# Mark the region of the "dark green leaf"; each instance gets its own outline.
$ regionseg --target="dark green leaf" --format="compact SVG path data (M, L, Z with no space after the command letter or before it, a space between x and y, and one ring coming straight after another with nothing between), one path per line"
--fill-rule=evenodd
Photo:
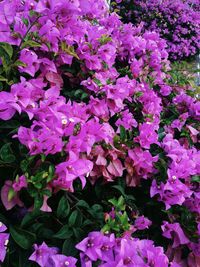
M39 210L35 210L37 211L33 211L26 214L21 223L21 227L26 227L30 225L37 219L40 217L44 217L47 216L47 215Z
M33 233L26 231L25 230L14 227L10 227L10 233L15 242L22 248L24 249L28 249L32 247L33 243L36 241L36 237Z
M69 218L69 222L68 220L69 226L74 226L76 223L76 221L78 217L78 211L76 210L74 211L73 211Z
M11 147L11 143L6 143L8 144L5 144L1 147L0 152L0 157L3 161L7 163L11 163L15 161L16 157L15 159L15 156L12 151Z
M122 126L120 124L120 137L122 141L125 141L127 137L126 134L126 129Z
M69 256L76 256L77 252L77 250L75 248L76 242L77 241L72 238L69 238L66 240L65 241L62 248L62 254Z
M76 205L77 206L82 207L87 209L91 208L90 207L87 202L83 200L79 200Z
M194 175L193 177L192 175L191 181L194 182L200 183L200 176L196 175Z
M66 239L72 236L73 234L72 228L71 230L67 225L65 225L52 237L59 239Z
M66 197L64 195L60 200L58 205L57 212L57 216L60 218L66 218L68 215L70 211L70 208L69 203Z

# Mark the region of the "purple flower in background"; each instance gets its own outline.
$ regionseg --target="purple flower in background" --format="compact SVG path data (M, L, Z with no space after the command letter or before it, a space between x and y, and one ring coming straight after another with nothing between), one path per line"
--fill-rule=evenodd
M81 251L81 259L82 267L92 267L92 263L98 260L100 267L121 267L128 266L132 267L139 266L144 266L167 267L169 262L161 247L154 247L152 240L141 240L128 237L116 238L115 239L114 234L108 235L104 235L100 232L92 232L82 241L75 247ZM98 249L101 247L101 250Z
M16 112L17 110L20 114L21 113L21 109L19 105L16 102L16 100L12 94L8 92L3 92L5 91L1 92L0 93L0 119L4 120L8 120L12 118Z
M135 141L139 141L140 145L144 148L149 149L151 144L159 144L158 141L158 135L155 131L156 129L155 125L149 122L148 123L144 123L140 125L139 124L139 129L140 133L138 137L135 138Z
M27 49L23 49L21 52L19 60L23 62L26 66L20 66L19 69L21 72L25 72L29 74L33 77L39 68L38 59L38 57L36 53L32 51Z
M43 202L39 213L52 212L52 219L57 205L50 205L54 198L58 199L67 191L74 192L76 180L80 179L83 190L78 189L74 196L70 193L70 207L72 212L79 206L88 220L83 225L77 226L86 232L93 229L76 247L80 252L80 261L70 256L58 254L58 249L50 246L55 239L47 239L50 243L35 244L33 254L28 258L41 267L59 267L80 265L84 267L98 266L103 267L167 267L179 264L185 267L188 259L182 259L185 255L182 244L187 246L191 265L199 259L199 242L193 242L192 234L185 224L183 230L179 222L179 208L181 217L183 206L196 219L191 221L194 227L194 235L199 233L200 194L198 184L200 169L200 157L198 149L198 120L200 116L200 106L197 100L186 90L175 85L168 86L170 67L166 47L173 58L196 54L200 33L193 21L199 22L199 14L190 10L188 4L193 0L139 1L144 14L152 19L150 27L154 32L144 31L148 27L145 22L137 26L130 23L125 25L115 12L108 12L107 0L42 0L22 1L0 0L0 38L9 44L0 44L0 90L5 90L0 92L0 119L13 121L0 122L0 130L4 129L2 143L7 143L15 130L20 144L20 159L12 163L5 162L0 152L0 167L14 165L8 171L8 176L2 175L1 202L9 212L4 211L6 216L15 213L19 213L16 217L22 217L25 213L34 211L35 204L30 209L27 194L32 199L38 194ZM166 210L165 216L174 223L163 222L163 244L165 237L173 241L172 256L161 247L153 245L158 243L162 244L159 235L152 235L152 230L159 226L159 221L148 230L152 223L148 218L148 206L157 207L159 215L163 205L154 205L158 201L162 201ZM98 188L104 188L107 197L108 182L113 182L115 189L124 194L132 191L136 197L137 207L132 202L131 195L127 195L126 208L128 219L115 206L111 214L107 213L107 206ZM95 189L91 195L94 199L89 201L104 205L106 227L103 227L103 215L100 211L92 221L93 213L76 204L75 197L85 196L93 185ZM5 233L7 227L0 223L0 261L4 261L9 234ZM139 230L146 230L142 233L156 240L142 239ZM170 35L171 40L167 44L160 36ZM131 5L133 1L129 0L125 1L117 0L118 4L122 5L126 2ZM23 145L27 147L27 156L21 150ZM75 235L81 229L70 228ZM64 240L57 240L57 245L62 246ZM3 53L5 47L9 54L17 53L11 56ZM38 184L34 182L38 177L43 180ZM140 198L145 197L145 209ZM64 218L59 219L58 223L65 224ZM172 25L178 25L173 30L168 28ZM15 122L22 124L15 129ZM23 207L19 212L16 204ZM165 26L164 18L170 23ZM127 18L132 14L127 10ZM151 197L158 195L149 200L149 189ZM129 186L141 188L128 189ZM87 181L92 184L85 187ZM142 210L144 215L138 216ZM37 220L36 227L41 223ZM97 230L102 226L102 232ZM192 37L191 30L195 33Z
M102 233L100 232L91 232L88 236L87 238L86 238L78 244L77 243L76 248L80 250L93 261L96 261L101 254L101 249L103 242L103 237L104 237Z
M142 230L150 228L148 227L151 226L152 222L147 218L146 218L142 215L143 216L139 216L138 219L137 217L134 223L134 227L138 230Z
M89 174L91 171L93 167L93 163L90 161L86 159L79 159L75 153L71 152L69 160L61 163L56 166L56 173L58 177L58 179L54 181L55 185L69 189L73 192L73 181L77 178L79 177L82 183L82 187L84 187L86 182L85 176L89 176Z
M21 190L22 188L26 188L27 186L27 180L25 176L23 175L17 178L16 179L16 180L13 184L12 186L15 192L17 192Z
M119 119L116 122L116 126L118 126L119 127L117 133L118 132L120 132L120 126L119 128L120 125L124 127L125 129L130 130L133 128L131 127L137 127L137 121L134 119L132 114L127 110L126 110L122 112Z
M14 192L12 185L12 181L8 180L6 180L4 185L3 186L1 190L1 200L3 204L6 209L6 210L10 210L16 205L23 207L24 205L20 199L19 200L19 196L17 192ZM10 193L12 194L9 194Z
M172 247L175 248L179 246L180 245L184 244L188 244L190 242L189 240L184 233L179 223L173 223L171 224L166 221L164 221L162 226L161 227L163 232L163 236L170 239L173 239L173 243Z
M199 25L199 15L200 17L199 1L189 0L186 1L182 0L172 1L174 0L166 0L162 1L152 0L151 1L145 0L135 0L133 5L125 1L121 1L117 6L123 19L129 22L133 22L137 25L143 24L145 30L153 31L159 33L161 37L165 39L167 43L167 50L171 59L173 60L185 58L194 55L198 52L200 48L199 35L200 30ZM158 55L154 54L153 58L151 58L151 66L159 65L159 59Z
M1 221L0 223L0 233L4 232L8 229L7 228Z
M52 255L52 256L50 255L49 259L46 265L44 266L47 267L68 267L66 266L71 267L76 267L76 265L77 259L76 259L72 257L68 257L64 255L60 254L55 254L57 255Z
M57 248L49 247L47 246L45 242L42 243L42 244L38 246L36 243L34 246L34 250L33 254L29 257L29 260L34 261L40 265L42 267L46 267L50 256L57 254L58 250Z
M5 233L1 233L4 232L8 229L7 228L1 221L0 223L0 262L3 262L5 258L6 254L7 245L9 241L9 234Z
M0 233L0 261L3 262L5 258L6 254L6 250L9 238L9 234L5 233Z

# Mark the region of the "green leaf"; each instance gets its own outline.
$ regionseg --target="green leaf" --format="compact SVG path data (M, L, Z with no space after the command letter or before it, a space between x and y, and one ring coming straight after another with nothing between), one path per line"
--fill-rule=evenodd
M19 60L18 60L14 62L13 66L19 67L17 66L25 67L28 65L23 62Z
M106 34L104 34L98 39L101 45L104 45L113 40L112 39L112 38Z
M114 198L107 201L113 205L113 206L117 206L117 200Z
M13 199L16 194L13 188L10 188L8 194L8 200L9 202Z
M83 229L79 228L73 228L73 232L74 234L77 239L77 240L81 240L85 235L85 233Z
M70 211L70 206L68 201L66 197L64 195L60 200L58 205L57 212L57 216L60 218L66 218L68 215Z
M87 99L88 98L88 94L84 92L81 96L81 100L83 101Z
M42 207L43 201L43 197L38 194L37 194L34 199L34 210L38 210ZM42 188L38 186L38 187L35 188L40 189Z
M120 216L120 220L123 226L127 226L128 222L128 217L126 212L125 212Z
M8 54L1 45L0 47L0 56L2 63L3 67L3 71L6 72L6 75L9 73L11 64L10 63L10 58Z
M40 211L41 210L34 210L34 211L27 213L23 219L21 223L21 227L26 227L32 224L33 224L34 221L35 223L36 219L38 219L40 217L47 217L47 213L46 215L45 213Z
M21 161L20 166L21 170L24 172L26 172L30 163L29 161L25 159L26 160Z
M0 81L8 81L6 78L0 75Z
M54 234L54 232L49 228L43 225L39 228L39 229L38 233L37 231L38 237L39 235L42 240L48 239L52 239L52 237Z
M73 234L72 228L71 230L68 226L69 225L65 225L52 237L59 239L65 239L70 238Z
M88 226L93 224L93 222L91 220L87 219L83 222L82 227Z
M33 233L11 226L10 229L10 233L15 242L22 248L24 249L28 249L32 247L33 243L36 241L36 237Z
M0 91L4 90L3 89L3 84L4 83L0 82Z
M200 183L200 176L196 175L194 175L193 177L192 175L191 181L194 182Z
M69 239L66 239L63 245L62 250L62 254L70 256L76 256L77 254L77 250L75 248L76 242L77 241L72 238L67 238Z
M81 96L83 92L83 90L79 89L78 89L74 92L74 96L77 97Z
M53 179L54 175L55 169L53 165L50 165L49 168L48 172L47 183L48 183Z
M15 156L12 151L11 147L11 143L6 143L8 144L5 144L1 147L0 152L0 157L3 161L7 163L11 163L15 161L16 157L15 159Z
M96 78L93 78L93 80L100 88L102 85L102 84L100 80Z
M42 195L47 195L45 196L51 197L52 196L52 192L48 189L45 189L41 191Z
M117 207L121 210L124 210L124 206L125 202L123 196L120 196L117 203Z
M23 23L28 27L29 24L29 20L25 18L22 18Z
M9 56L10 60L12 58L13 52L13 48L10 44L2 42L0 42L0 46L4 49Z
M120 127L120 137L122 141L125 141L127 139L126 130L121 124Z
M68 226L74 226L76 223L76 221L78 217L78 211L76 210L74 211L73 211L69 218L68 224L70 225Z
M39 15L39 13L33 10L30 10L29 14L31 18L32 17L34 16L38 17Z
M111 186L120 192L123 196L125 196L125 192L123 187L120 185L113 185L115 186Z
M87 202L83 200L79 200L76 205L76 206L81 207L88 209L90 208L90 207Z
M41 44L35 41L31 40L28 40L24 42L21 47L22 49L28 47L41 47Z

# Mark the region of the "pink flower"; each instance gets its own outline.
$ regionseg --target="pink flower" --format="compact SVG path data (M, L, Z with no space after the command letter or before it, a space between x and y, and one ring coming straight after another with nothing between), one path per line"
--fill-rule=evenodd
M16 99L14 97L11 93L6 92L2 91L4 92L0 92L0 119L4 120L8 120L12 118L16 112L17 110L20 114L21 113L21 109L19 105L16 103Z
M0 233L0 262L3 262L5 258L6 254L6 251L9 238L9 234L5 233Z
M14 192L13 188L12 187L12 181L8 180L7 180L1 190L1 199L3 204L6 209L7 210L8 210L12 209L15 205L19 205L21 208L23 205L23 204L19 198L18 194Z
M163 232L163 236L169 239L173 239L173 243L172 248L175 248L179 246L180 245L184 244L188 244L190 242L188 238L185 235L179 223L173 223L171 224L166 221L164 221L162 226L161 227Z
M24 128L26 127L21 127L19 128L17 136L21 143L27 146L29 149L32 155L43 153L47 155L50 154L54 154L61 151L63 147L63 143L61 138L57 133L50 129L43 123L41 123L34 121L30 129Z
M3 262L5 258L6 254L7 245L9 240L9 234L5 233L1 233L4 232L8 229L7 228L1 221L0 223L0 262Z
M152 156L149 151L143 151L141 148L137 147L133 149L128 151L128 154L130 158L133 162L133 167L134 167L137 174L139 176L142 178L147 178L151 172L152 174L153 170L154 172L153 163L157 161L158 157L152 157Z
M73 152L70 152L70 156L68 161L61 163L56 166L56 174L58 178L52 182L56 185L72 191L73 191L73 181L79 177L82 183L82 187L84 187L86 182L85 176L89 176L90 173L93 167L93 163L92 162L88 160L83 158L83 159L78 158Z
M23 49L20 54L20 56L19 60L26 64L26 66L24 67L22 66L18 67L20 71L21 72L25 72L29 74L33 77L34 77L35 73L38 71L39 67L38 61L38 57L36 53L28 49Z
M119 119L117 120L115 124L119 127L120 125L124 127L125 129L130 130L131 130L133 126L134 127L136 128L137 126L137 121L134 119L132 114L127 110L126 110L122 112ZM118 128L117 132L120 132L120 129Z
M158 134L154 131L156 131L156 128L154 124L150 123L144 123L140 125L139 126L139 130L140 132L139 136L135 138L135 141L138 141L143 148L149 149L151 144L159 144L158 141Z
M33 261L39 264L39 266L44 267L46 267L50 256L57 254L58 250L57 248L49 247L47 246L45 242L42 243L42 244L38 246L36 243L34 246L34 250L33 254L29 257L29 260Z
M107 167L108 172L114 176L115 177L120 177L124 174L123 173L124 168L120 160L118 159L111 161Z
M27 186L27 184L26 177L23 175L21 176L15 179L17 180L12 184L12 186L15 192L17 192L21 190L22 188L26 188Z
M59 267L63 266L76 267L76 265L77 259L76 259L73 257L68 257L64 255L58 254L52 256L50 256L47 264L47 265L44 266L47 267Z
M138 217L137 217L134 223L134 227L138 230L142 230L150 228L148 227L151 226L152 222L147 218L146 219L143 215Z
M48 205L47 201L49 197L45 195L44 195L43 199L43 203L41 208L40 209L41 211L48 212L52 212L52 210L50 206Z

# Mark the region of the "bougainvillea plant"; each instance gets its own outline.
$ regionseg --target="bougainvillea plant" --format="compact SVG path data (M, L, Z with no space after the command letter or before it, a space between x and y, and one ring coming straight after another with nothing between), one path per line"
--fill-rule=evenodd
M0 181L1 193L0 216L0 261L2 266L17 267L106 266L171 267L185 266L198 267L200 259L200 192L199 188L200 176L199 130L200 104L193 89L189 86L174 84L165 43L155 32L146 31L131 24L124 24L116 13L109 13L109 7L104 0L65 0L13 1L5 0L0 2L0 137Z
M123 18L126 22L129 21L136 24L143 23L145 30L155 31L160 34L160 36L166 40L167 44L167 49L169 56L171 60L179 60L184 58L188 58L195 55L195 54L199 53L200 49L200 0L179 0L175 1L171 0L133 0L123 1L117 0L112 2L112 6Z

